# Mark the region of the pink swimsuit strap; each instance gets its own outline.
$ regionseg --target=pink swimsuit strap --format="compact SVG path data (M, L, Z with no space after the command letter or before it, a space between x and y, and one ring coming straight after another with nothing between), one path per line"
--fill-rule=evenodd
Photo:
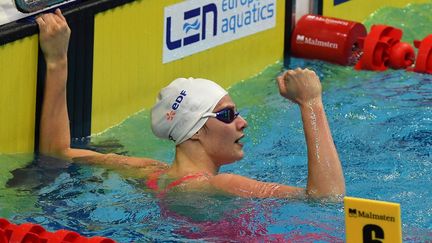
M208 176L209 174L205 172L199 172L191 174L182 177L168 184L165 188L165 189L160 192L161 196L167 192L171 189L179 185L188 180L194 179L203 176ZM165 172L167 171L163 170L162 171L158 171L154 173L149 176L146 182L146 186L151 189L155 191L160 191L158 184L159 179L162 174L167 173Z
M162 171L157 171L151 174L146 181L146 186L151 189L157 191L159 190L158 182L160 175L161 175L167 171L163 170L160 170Z

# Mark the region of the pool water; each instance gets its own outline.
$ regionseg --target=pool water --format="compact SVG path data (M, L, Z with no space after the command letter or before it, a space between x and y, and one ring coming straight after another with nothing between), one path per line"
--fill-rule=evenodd
M100 235L113 238L119 242L201 242L252 241L343 242L345 237L343 204L281 199L247 199L190 194L172 195L163 202L157 198L143 185L143 181L134 177L128 172L102 167L68 163L31 155L9 156L0 154L0 163L3 167L8 164L28 164L25 168L12 171L8 177L0 178L0 217L6 217L15 223L32 222L40 224L51 231L62 228L76 231L85 236ZM323 100L332 132L343 166L348 196L396 202L401 204L403 238L405 242L424 242L432 239L432 76L410 72L391 70L380 72L355 71L350 67L342 67L322 62L293 59L290 67L308 67L316 70L321 79L323 87ZM274 79L284 69L281 63L275 63L256 76L233 85L229 90L242 115L249 123L244 141L246 157L237 163L223 167L222 172L236 173L259 180L305 187L307 172L307 156L300 114L298 107L280 97ZM117 126L93 138L90 146L98 151L113 152L134 156L145 156L169 162L173 159L174 146L172 142L160 140L151 135L149 112L145 110L132 116ZM406 11L410 14L414 11L427 12L432 4L419 6L413 6Z
M175 195L169 198L170 206L166 207L145 188L140 180L131 177L125 172L99 167L76 164L69 165L36 157L34 163L24 169L13 172L16 178L8 181L7 197L0 197L1 214L16 222L36 222L51 230L66 228L88 236L101 235L110 237L120 242L170 241L217 241L255 239L266 241L290 240L308 242L342 242L344 238L344 223L343 204L274 199L217 198L206 195ZM401 203L404 241L421 242L432 239L432 159L432 76L402 71L370 72L357 72L348 67L340 67L320 62L294 59L291 66L309 67L317 71L322 80L324 104L343 166L349 196ZM239 83L230 88L230 92L241 113L249 121L245 141L245 158L237 163L223 167L222 171L244 175L255 179L305 187L307 174L306 151L299 111L296 106L280 97L274 79L283 69L282 64L276 63L254 78ZM143 111L131 117L118 126L92 139L92 146L102 151L113 152L135 156L148 156L169 162L173 155L173 144L149 136L149 111ZM27 203L26 209L11 203L23 200Z

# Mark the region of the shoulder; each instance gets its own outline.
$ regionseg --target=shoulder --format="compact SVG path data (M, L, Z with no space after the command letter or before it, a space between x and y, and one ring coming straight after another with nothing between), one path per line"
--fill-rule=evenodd
M189 174L184 176L177 179L172 182L171 183L169 187L173 188L175 187L177 192L178 191L202 191L202 192L211 190L211 186L210 181L212 177L214 177L215 176L205 173L195 173L193 174Z
M240 195L242 195L241 191L245 192L250 190L250 187L254 187L254 184L259 183L259 182L250 178L244 176L233 174L225 173L224 173L216 175L209 180L210 185L217 190L219 190L229 194Z
M210 184L216 189L232 195L243 197L265 198L272 197L297 197L305 191L301 188L279 184L278 183L268 182L259 181L254 179L239 175L233 174L220 174L210 179Z
M255 180L249 178L244 176L234 174L226 173L221 173L211 178L210 182L214 185L217 186L225 186L234 185L240 183L246 183L255 182Z

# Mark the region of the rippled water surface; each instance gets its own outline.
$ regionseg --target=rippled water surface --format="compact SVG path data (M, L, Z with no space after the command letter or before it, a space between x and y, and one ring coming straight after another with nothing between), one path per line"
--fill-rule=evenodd
M345 236L343 208L342 203L328 203L267 199L263 200L215 197L203 195L187 194L170 196L168 206L156 198L142 185L142 181L131 177L128 173L107 168L54 161L44 158L33 159L33 155L10 156L0 155L2 170L11 170L15 167L26 166L0 178L0 217L6 217L15 222L35 222L52 231L62 228L77 231L86 236L99 235L110 237L120 242L171 241L248 241L254 239L265 241L324 242L343 242ZM323 98L328 118L343 167L347 186L347 195L352 196L400 203L402 211L403 237L405 242L424 242L432 238L432 76L404 71L366 72L353 71L351 67L343 67L317 62L293 59L290 67L309 67L317 71L322 81L324 93ZM238 83L229 90L243 117L247 119L249 126L246 130L245 147L246 156L242 161L223 167L224 172L236 173L256 179L304 187L307 173L305 142L298 108L279 96L274 79L283 69L280 63L271 66L255 77ZM107 132L92 139L92 146L100 151L113 152L135 156L145 156L171 162L174 146L171 142L158 140L151 135L148 111L142 111ZM431 5L424 5L425 12Z
M155 241L173 240L177 241L193 239L215 241L250 239L336 242L344 240L344 217L342 204L267 199L259 200L232 198L218 198L202 195L184 195L172 197L170 207L166 207L143 186L140 180L134 179L124 173L106 168L74 164L70 165L40 158L24 169L13 171L15 178L9 180L0 197L1 215L17 222L29 221L38 223L52 230L65 227L88 235L102 235L111 237L121 242L150 240ZM432 167L431 156L432 134L432 76L402 71L372 72L354 72L351 68L294 59L291 66L311 67L319 72L324 89L324 102L336 145L342 161L347 185L347 195L401 203L404 240L409 241L422 241L432 238ZM282 69L281 64L275 64L256 77L237 84L229 89L241 112L250 124L246 131L245 147L246 157L235 164L223 167L223 171L245 175L259 180L270 181L305 187L307 174L306 151L299 111L297 107L281 98L278 94L274 78ZM142 111L116 127L92 140L92 145L100 150L116 152L136 156L148 156L169 162L173 155L173 144L150 137L148 111ZM30 156L19 158L2 155L1 160L32 160Z

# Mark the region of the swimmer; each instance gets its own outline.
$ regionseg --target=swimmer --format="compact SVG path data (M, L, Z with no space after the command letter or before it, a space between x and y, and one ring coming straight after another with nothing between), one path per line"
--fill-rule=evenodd
M241 197L264 198L272 197L287 198L301 197L322 198L335 198L345 193L345 184L341 164L332 137L322 102L320 81L313 71L306 69L289 70L278 77L277 82L281 96L297 104L300 108L307 147L308 161L308 175L306 189L276 183L262 182L239 175L219 172L220 167L242 159L244 155L242 139L248 123L237 111L235 103L224 89L214 82L205 79L179 78L160 91L157 102L151 111L152 129L156 136L172 140L175 144L175 156L171 165L149 158L138 158L112 154L102 154L91 150L71 148L70 130L66 100L67 66L67 54L70 32L67 22L59 9L52 13L44 14L36 19L40 32L39 42L46 62L46 75L40 129L39 153L68 160L104 164L139 171L143 177L148 178L147 185L162 194L171 190L178 191L201 191L219 193Z

